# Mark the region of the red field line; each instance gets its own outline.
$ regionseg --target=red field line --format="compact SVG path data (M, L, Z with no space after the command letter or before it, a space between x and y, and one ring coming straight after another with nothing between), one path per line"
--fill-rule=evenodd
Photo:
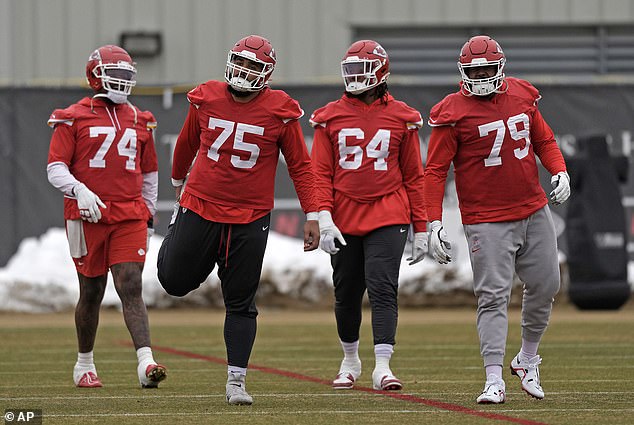
M381 395L408 402L421 404L440 409L493 420L502 421L525 425L546 425L545 423L536 421L512 417L495 413L476 410L459 405L444 402L406 394L389 391L381 391L366 387L355 386L354 390ZM330 386L332 380L327 380L280 369L253 364L249 364L247 368L270 374ZM153 350L193 359L196 359L219 364L226 365L225 359L212 356L208 356L186 351L180 350L174 348L154 345ZM131 345L127 341L124 345Z

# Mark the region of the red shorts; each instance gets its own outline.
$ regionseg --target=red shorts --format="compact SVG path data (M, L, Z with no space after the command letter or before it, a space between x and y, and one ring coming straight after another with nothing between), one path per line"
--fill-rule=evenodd
M113 224L92 223L82 222L86 244L87 254L80 258L73 258L77 271L81 274L88 277L95 277L107 274L110 267L115 264L131 262L144 263L147 249L147 222L143 220L132 220Z

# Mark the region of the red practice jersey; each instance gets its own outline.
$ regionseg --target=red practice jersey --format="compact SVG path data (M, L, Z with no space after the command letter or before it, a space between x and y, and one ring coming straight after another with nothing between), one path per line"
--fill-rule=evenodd
M143 174L158 171L158 165L153 136L153 132L156 127L156 120L150 111L142 111L130 104L113 104L103 99L87 97L67 108L54 110L47 123L54 128L49 150L48 164L61 162L67 165L71 174L78 180L83 183L105 203L107 208L103 209L101 222L106 224L135 219L149 220L151 215L142 197ZM64 219L80 219L77 202L74 198L64 197Z
M232 97L225 82L209 81L191 90L187 96L191 104L188 115L177 141L173 158L172 179L183 180L190 172L181 200L181 205L212 221L239 223L251 222L273 209L275 176L280 152L284 155L290 176L294 183L300 203L304 212L318 211L314 195L314 179L310 159L298 120L304 114L298 103L282 91L265 88L252 100L246 103L238 103Z
M552 175L566 170L564 159L557 145L552 131L539 112L536 104L540 98L538 90L526 81L514 78L506 78L503 93L496 94L491 98L464 95L459 91L449 95L431 109L429 121L432 130L425 173L425 196L429 221L442 220L442 204L447 171L453 160L456 186L463 224L520 220L527 217L547 204L548 200L540 184L535 154Z
M330 103L314 112L310 121L315 130L312 152L313 165L316 172L320 210L326 209L332 211L335 223L344 234L361 235L387 225L413 223L416 232L426 231L426 217L423 199L423 172L418 131L423 122L419 112L388 94L386 103L378 100L370 105L345 95L338 100Z

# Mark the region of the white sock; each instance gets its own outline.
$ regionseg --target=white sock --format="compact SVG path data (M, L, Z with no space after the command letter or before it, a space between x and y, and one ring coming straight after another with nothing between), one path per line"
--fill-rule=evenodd
M536 356L540 342L527 341L526 339L522 338L522 344L520 354L520 360L527 361Z
M89 369L94 368L94 356L93 351L92 351L84 353L78 352L77 362L76 364L77 366L82 368Z
M156 364L155 360L154 362L152 351L150 347L141 347L136 351L138 362L138 364L143 366L143 370L145 370L149 364Z
M374 348L375 356L375 370L390 370L389 362L393 353L394 349L393 345L389 344L376 344Z
M502 365L488 365L486 366L485 367L485 372L487 377L492 374L499 378L500 379L502 379Z
M92 372L96 374L96 368L94 364L93 351L85 353L78 353L77 361L74 366L73 373L73 378L76 385L80 382L79 381L84 374L88 372Z
M360 361L358 353L359 344L359 340L352 342L345 342L340 340L341 345L344 353L344 357L343 361L347 363L357 363Z
M235 374L242 375L246 376L247 372L247 368L238 367L236 366L228 365L228 370L227 368L228 374L229 377L231 374Z

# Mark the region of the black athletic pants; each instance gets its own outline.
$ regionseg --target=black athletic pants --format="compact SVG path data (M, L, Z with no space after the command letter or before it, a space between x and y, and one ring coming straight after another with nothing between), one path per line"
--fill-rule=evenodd
M339 338L345 342L353 342L358 340L362 316L362 303L364 294L367 288L372 314L372 324L374 344L395 344L395 338L398 315L397 301L399 270L407 236L408 224L381 227L364 236L343 235L348 245L342 246L335 242L341 251L331 257L335 295L335 313Z
M228 224L212 222L185 208L179 208L175 222L171 225L159 251L157 264L159 281L168 294L176 296L183 296L200 286L217 265L226 312L224 331L228 365L246 368L255 339L257 310L255 303L255 296L259 283L270 224L270 214L248 224Z

